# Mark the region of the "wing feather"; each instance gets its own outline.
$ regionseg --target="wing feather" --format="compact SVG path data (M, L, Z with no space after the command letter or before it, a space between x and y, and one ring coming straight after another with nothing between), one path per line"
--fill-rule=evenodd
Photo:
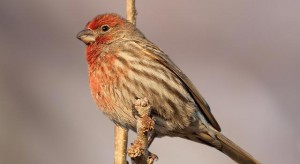
M201 95L193 84L185 74L173 63L167 55L156 46L154 44L145 39L144 41L137 40L135 42L144 47L148 52L149 53L145 52L145 54L150 55L151 55L151 57L155 59L177 75L184 83L188 89L190 93L199 107L199 108L204 115L207 120L216 130L221 131L221 129L218 123L211 112L210 108L206 101L205 100ZM146 43L145 40L147 41Z

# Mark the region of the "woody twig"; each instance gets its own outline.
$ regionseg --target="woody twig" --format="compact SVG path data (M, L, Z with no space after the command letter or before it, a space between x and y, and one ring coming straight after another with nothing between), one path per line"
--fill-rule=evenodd
M134 108L136 110L137 114L137 137L131 146L128 150L128 156L130 156L132 160L132 163L141 164L152 164L154 160L154 159L158 158L153 154L148 152L148 139L151 133L154 128L154 123L155 125L154 119L150 117L151 110L151 106L148 101L146 97L141 99L137 99Z

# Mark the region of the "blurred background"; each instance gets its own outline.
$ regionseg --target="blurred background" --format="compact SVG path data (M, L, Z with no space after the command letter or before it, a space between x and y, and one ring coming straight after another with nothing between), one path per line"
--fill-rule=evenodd
M223 133L264 163L280 164L284 163L295 164L300 162L300 99L300 14L299 9L300 1L290 0L238 0L213 0L165 1L155 0L147 1L137 0L138 17L137 26L151 40L167 53L170 57L191 79L211 106L213 113L221 125ZM87 76L87 65L85 59L85 45L74 37L90 19L100 13L113 12L125 16L125 1L89 0L84 1L64 0L43 1L39 0L1 0L0 6L0 164L83 164L113 163L113 123L98 110L90 95ZM159 156L158 164L174 163L179 164L183 163L196 164L200 163L229 164L235 163L220 152L207 146L177 138L166 137L155 141L150 150ZM130 143L135 135L130 132Z

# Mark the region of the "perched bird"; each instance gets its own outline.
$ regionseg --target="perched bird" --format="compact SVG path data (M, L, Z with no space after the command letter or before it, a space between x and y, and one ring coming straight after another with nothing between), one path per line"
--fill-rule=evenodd
M88 70L89 82L92 95L98 107L116 124L135 131L137 122L132 110L134 104L137 98L147 98L152 107L151 114L155 120L154 134L157 137L169 136L174 137L179 137L187 139L214 147L227 155L238 163L249 164L260 163L242 149L220 133L221 129L218 123L212 114L209 106L186 75L177 67L163 51L150 41L130 22L116 14L104 14L97 16L89 22L82 31L77 34L77 38L86 43L86 59L88 63Z

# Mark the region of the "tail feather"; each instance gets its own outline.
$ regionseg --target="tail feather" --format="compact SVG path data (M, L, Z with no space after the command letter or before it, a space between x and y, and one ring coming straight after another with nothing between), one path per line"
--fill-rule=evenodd
M260 164L260 162L253 157L248 153L233 142L227 138L222 134L220 132L216 132L216 137L221 143L221 147L219 148L218 149L225 154L238 163L243 164Z
M223 134L211 127L210 127L207 132L203 133L193 133L196 135L187 137L186 138L191 140L194 141L206 144L206 145L211 146L217 149L225 154L233 160L240 164L261 164L261 163L244 150L241 148L236 144L223 135Z

